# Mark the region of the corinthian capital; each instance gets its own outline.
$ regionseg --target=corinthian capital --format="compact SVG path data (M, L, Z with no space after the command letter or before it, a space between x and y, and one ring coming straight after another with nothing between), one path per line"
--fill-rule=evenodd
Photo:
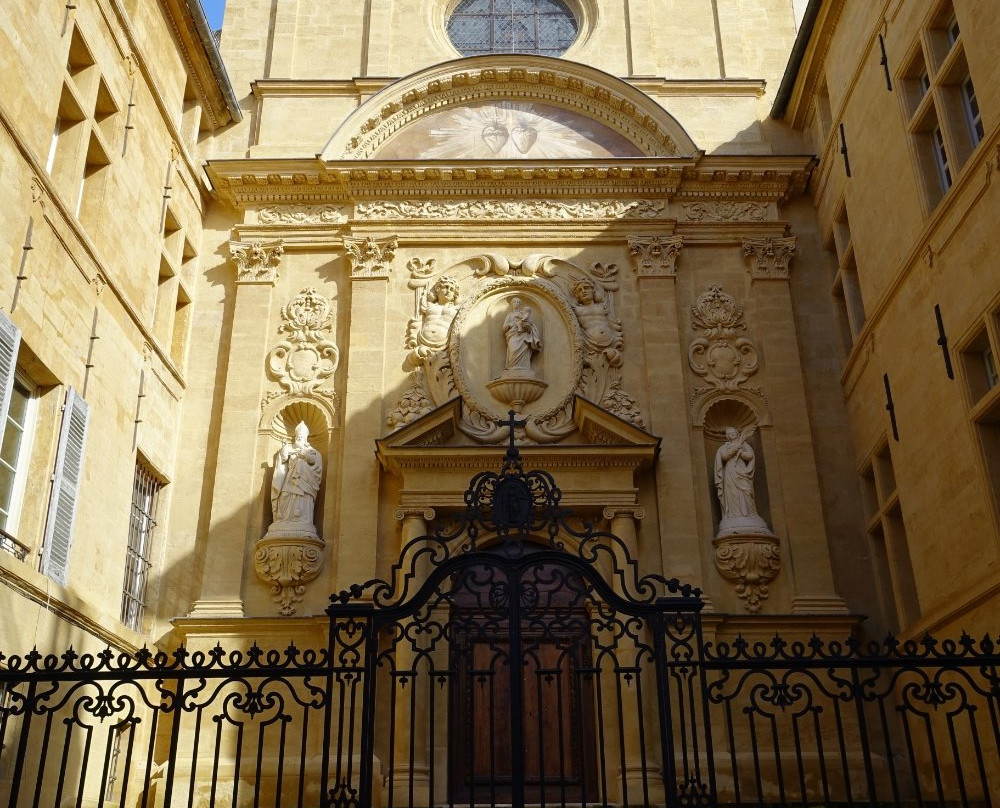
M229 241L231 255L237 267L237 283L268 283L273 285L276 281L278 276L277 270L283 251L283 241L279 239L270 242L258 241L247 242Z
M627 240L630 254L633 259L636 272L639 277L676 277L676 261L683 244L683 236L629 236Z
M344 238L344 245L351 259L351 279L366 278L388 278L392 268L392 263L399 245L395 236L380 241L370 236L364 239L358 239Z
M744 256L750 260L750 270L752 279L787 279L790 274L790 262L796 248L796 237L778 238L768 238L743 238L743 248Z

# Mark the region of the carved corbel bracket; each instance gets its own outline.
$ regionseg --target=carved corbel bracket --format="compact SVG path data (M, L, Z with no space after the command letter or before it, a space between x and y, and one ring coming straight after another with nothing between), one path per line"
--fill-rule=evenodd
M785 238L752 238L742 239L744 257L748 258L750 262L750 271L752 279L788 279L790 274L790 262L795 252L797 239L793 236Z
M257 576L265 583L270 585L272 599L279 607L279 613L284 616L294 615L297 605L303 598L307 585L317 578L322 567L325 543L321 539L306 537L278 537L258 539L254 559Z
M629 252L633 259L636 273L640 277L676 277L676 261L683 244L683 236L627 236Z
M277 281L278 275L278 266L284 251L282 239L268 242L260 241L247 242L230 241L231 256L237 266L237 283L264 283L273 285Z
M769 597L769 586L781 569L780 543L776 537L759 535L732 535L714 539L716 569L723 578L735 584L737 596L745 601L745 609L754 615L760 611L762 601Z
M370 236L364 239L353 239L345 237L343 241L351 260L351 279L365 279L374 278L387 279L391 273L392 265L399 242L395 236L380 240Z

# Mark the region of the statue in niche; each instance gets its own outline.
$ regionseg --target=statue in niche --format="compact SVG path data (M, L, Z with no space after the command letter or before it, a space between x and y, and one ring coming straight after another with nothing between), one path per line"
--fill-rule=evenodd
M314 510L322 476L322 460L320 454L308 441L309 427L301 421L295 428L293 443L285 442L275 455L271 491L273 520L265 538L271 538L287 536L318 538L314 522Z
M532 307L523 304L519 297L512 297L511 302L511 309L504 319L502 329L507 344L504 377L533 377L534 373L531 367L532 356L542 348L540 333L534 321Z
M620 385L620 369L623 363L622 353L624 346L621 322L610 317L610 307L607 299L598 300L595 285L589 278L579 278L572 287L576 303L571 304L583 333L585 349L584 372L579 391L583 396L600 405L604 400L606 391L613 386Z
M748 441L757 429L753 424L741 430L731 426L725 429L726 440L716 452L714 466L714 479L721 510L721 517L718 536L722 536L740 533L772 534L765 521L759 516L756 509L754 489L755 453Z

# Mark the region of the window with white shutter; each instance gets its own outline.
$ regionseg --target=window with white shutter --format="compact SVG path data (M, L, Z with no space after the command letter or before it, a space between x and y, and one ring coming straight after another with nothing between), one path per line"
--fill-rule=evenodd
M0 311L0 396L0 425L4 424L6 421L13 389L18 352L20 345L21 332L8 318L4 313Z
M88 405L73 388L68 388L53 478L51 499L47 518L42 556L42 572L65 586L73 534L73 530L80 483L83 469L84 449L88 417Z

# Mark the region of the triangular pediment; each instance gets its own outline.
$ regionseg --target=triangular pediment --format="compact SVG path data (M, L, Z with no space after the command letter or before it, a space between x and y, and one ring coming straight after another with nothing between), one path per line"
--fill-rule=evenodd
M627 503L634 501L636 486L634 473L653 464L658 456L661 439L630 424L579 396L573 398L573 420L577 428L560 443L543 445L518 445L525 468L543 468L560 479L560 472L573 483L564 489L568 504ZM435 507L461 504L463 493L471 476L480 471L499 468L504 455L504 446L476 444L458 428L462 415L461 399L456 398L377 441L377 455L383 469L403 479L403 499Z

